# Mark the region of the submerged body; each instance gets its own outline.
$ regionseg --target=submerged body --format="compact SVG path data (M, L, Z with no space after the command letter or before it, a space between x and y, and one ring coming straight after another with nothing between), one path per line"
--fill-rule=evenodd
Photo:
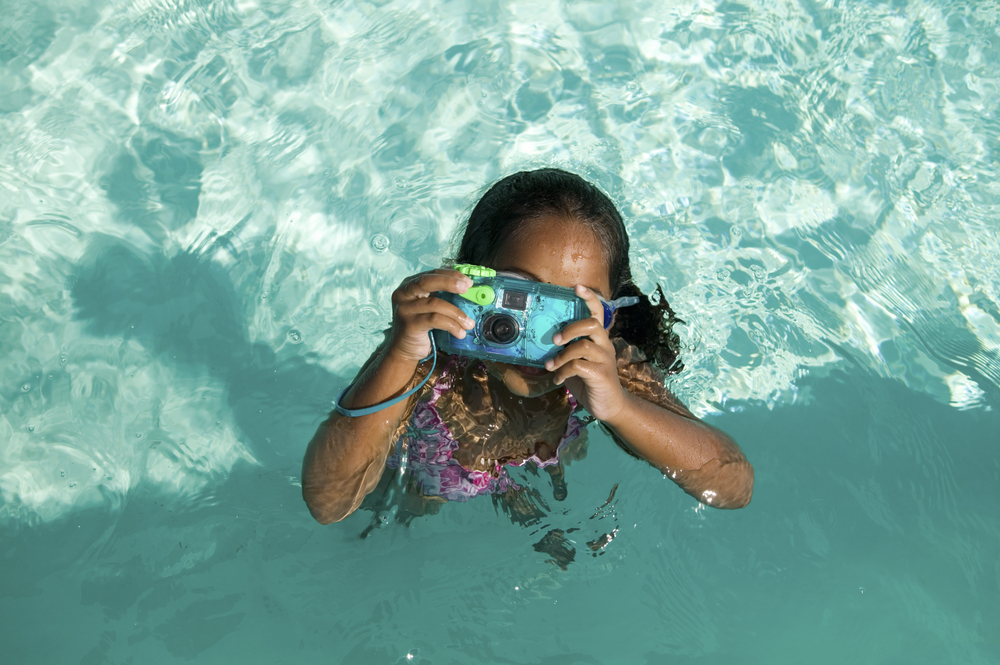
M467 501L479 495L502 494L520 489L510 477L508 468L530 464L546 470L552 477L559 499L565 465L585 457L587 448L586 426L579 404L568 389L553 390L534 397L512 395L500 377L509 368L441 352L437 369L421 392L413 400L387 446L381 466L391 472L401 468L410 475L408 484L425 500ZM738 447L723 447L721 456L696 469L659 469L691 495L709 505L724 509L745 506L752 496L752 468ZM623 388L633 395L692 421L695 417L665 388L663 377L636 348L619 339L615 341L618 378ZM353 419L334 413L317 434L316 445ZM342 485L338 495L351 496L360 503L359 488ZM527 380L539 375L530 368L513 368ZM318 521L326 521L321 505L310 504ZM611 431L616 442L632 454L626 443ZM414 375L413 384L424 378L427 369Z

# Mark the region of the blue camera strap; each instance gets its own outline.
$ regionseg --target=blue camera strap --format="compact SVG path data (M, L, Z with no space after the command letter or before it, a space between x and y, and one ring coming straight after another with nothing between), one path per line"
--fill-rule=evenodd
M636 304L640 301L640 298L633 296L623 296L611 301L607 301L600 297L599 299L602 305L604 317L603 325L605 329L609 329L611 325L614 313L618 309Z
M433 334L429 333L431 344L431 354L420 361L422 363L432 358L432 367L423 380L415 387L394 398L372 406L355 409L349 409L342 406L341 401L348 391L355 385L354 381L339 393L334 403L335 410L341 414L350 417L366 416L394 405L410 397L426 384L432 374L436 366L437 349Z

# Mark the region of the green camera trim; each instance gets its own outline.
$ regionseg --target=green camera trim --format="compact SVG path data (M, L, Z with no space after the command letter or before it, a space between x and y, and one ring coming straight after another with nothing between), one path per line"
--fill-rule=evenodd
M496 276L496 270L482 266L471 264L456 264L453 269L471 277L486 277L491 278Z
M483 306L491 304L496 299L496 294L493 288L487 285L478 285L470 288L460 296L478 305ZM493 278L496 276L496 270L482 266L471 264L457 264L452 268L470 277Z
M490 304L495 300L496 296L494 289L489 286L483 285L470 287L465 293L458 295L478 305L484 306Z

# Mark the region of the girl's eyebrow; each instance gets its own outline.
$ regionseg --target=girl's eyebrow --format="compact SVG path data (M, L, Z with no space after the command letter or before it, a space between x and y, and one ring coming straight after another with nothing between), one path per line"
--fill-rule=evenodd
M511 272L520 274L538 282L544 282L537 275L525 270L517 268L502 268L497 270L497 272ZM606 297L600 289L587 285L583 285L604 299Z

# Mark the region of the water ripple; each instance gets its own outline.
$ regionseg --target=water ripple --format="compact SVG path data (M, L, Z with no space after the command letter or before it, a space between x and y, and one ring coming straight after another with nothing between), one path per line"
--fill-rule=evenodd
M134 0L64 17L46 5L10 13L2 39L15 111L0 116L6 140L0 146L0 254L11 294L3 315L19 320L4 351L10 367L30 359L45 371L80 345L107 342L93 327L82 329L67 294L65 261L78 264L97 241L131 247L132 298L170 297L141 280L165 269L172 280L185 264L215 286L183 292L222 298L235 321L229 338L261 347L243 356L259 364L265 347L277 363L305 357L335 376L348 377L375 345L388 317L387 296L406 274L438 265L450 253L454 232L484 186L512 169L552 164L578 170L601 184L623 208L633 240L635 277L644 290L663 283L682 318L687 367L674 386L701 414L745 398L774 405L797 398L796 378L854 361L963 408L988 407L999 385L1000 276L996 269L998 195L992 153L1000 135L993 110L1000 79L992 14L919 2L920 11L906 14L887 4L798 5L793 3L645 6L642 19L620 7L574 6L527 23L513 14L485 24L459 11L446 18L395 3L375 12L355 3L242 3L201 0ZM147 349L146 366L174 372L175 358ZM75 21L85 28L54 41L53 25ZM180 449L171 454L194 470L199 463ZM144 331L127 339L145 349ZM46 354L29 351L48 338Z

